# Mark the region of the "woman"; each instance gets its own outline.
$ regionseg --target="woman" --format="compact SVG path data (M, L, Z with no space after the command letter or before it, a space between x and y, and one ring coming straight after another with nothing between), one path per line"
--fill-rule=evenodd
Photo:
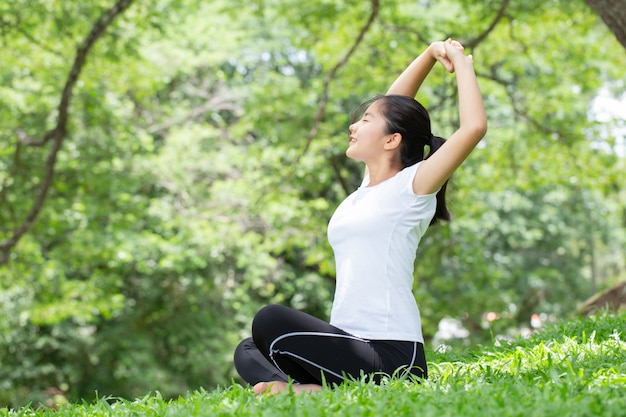
M433 43L407 67L392 85L385 96L380 96L369 102L361 118L350 125L347 156L365 163L366 169L362 185L337 208L328 225L328 237L335 254L337 271L337 284L329 323L287 307L274 305L261 309L254 318L251 337L242 341L235 351L235 366L244 380L253 385L255 393L275 393L287 389L290 378L294 382L292 388L296 392L320 390L324 384L340 384L347 378L358 378L365 374L378 383L382 375L428 377L419 311L412 293L413 267L419 240L429 225L439 220L449 220L444 194L447 180L486 133L487 122L471 56L466 56L460 43L448 40ZM432 135L427 111L413 99L423 81L438 60L448 71L455 73L458 87L460 126L447 141ZM424 160L425 145L431 150Z

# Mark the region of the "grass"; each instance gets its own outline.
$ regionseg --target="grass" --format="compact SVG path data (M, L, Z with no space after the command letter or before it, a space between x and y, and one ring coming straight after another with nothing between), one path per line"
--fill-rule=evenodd
M420 384L408 381L390 380L379 386L359 381L349 383L311 395L284 394L271 397L257 397L247 388L237 385L211 391L199 390L174 400L164 400L157 392L133 401L105 398L90 404L70 404L57 410L27 407L16 410L0 410L0 416L64 417L69 416L199 416L312 416L474 416L478 417L539 416L626 416L626 312L612 315L603 314L591 319L578 319L549 327L528 339L518 340L508 345L483 347L457 352L453 351L431 356L430 379Z

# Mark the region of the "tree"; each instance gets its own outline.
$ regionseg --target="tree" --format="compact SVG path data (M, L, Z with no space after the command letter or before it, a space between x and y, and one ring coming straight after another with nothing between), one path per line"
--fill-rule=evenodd
M74 88L78 80L89 53L95 43L106 31L113 21L131 5L132 0L118 0L115 4L101 14L77 48L74 60L68 72L67 78L62 90L56 112L56 123L38 139L33 139L23 130L18 130L18 141L15 148L13 168L17 170L21 160L22 146L33 146L40 147L52 143L47 157L41 182L37 188L32 206L25 218L0 242L0 264L8 262L9 253L22 237L26 233L30 230L42 210L53 179L57 157L67 133L69 110ZM6 195L9 182L13 178L6 176L0 187L0 192L3 197L2 202L7 205ZM4 23L10 26L14 24L19 25L20 15L16 8L14 12L18 16L15 22L8 21Z
M449 192L454 222L428 231L417 256L415 293L422 310L426 335L432 335L444 315L462 319L476 342L488 335L482 315L490 311L503 319L492 324L495 333L524 324L530 312L564 315L589 291L593 276L601 288L626 271L621 255L624 242L624 162L608 124L589 120L589 104L602 86L619 86L626 58L605 53L615 42L583 4L561 1L469 1L307 2L288 0L272 2L164 0L150 6L135 4L95 42L73 88L62 147L56 154L53 177L35 221L7 253L11 261L1 265L0 359L3 402L37 402L51 387L70 398L88 398L95 393L133 397L155 389L170 397L197 387L229 383L235 375L230 354L238 341L249 334L251 315L265 303L283 303L327 318L333 293L334 263L325 235L326 223L338 203L359 184L363 167L344 157L349 114L366 98L382 90L431 39L460 37L474 55L491 122L488 136L454 178ZM56 126L59 103L75 48L110 2L0 3L0 60L15 64L0 68L0 173L0 237L8 243L27 217L45 179L42 173L52 143L37 147L25 145ZM418 97L430 110L435 131L445 137L456 126L455 91L451 76L440 69L434 71ZM15 345L25 353L16 361Z
M586 0L586 2L604 22L624 48L626 48L626 1L622 0Z

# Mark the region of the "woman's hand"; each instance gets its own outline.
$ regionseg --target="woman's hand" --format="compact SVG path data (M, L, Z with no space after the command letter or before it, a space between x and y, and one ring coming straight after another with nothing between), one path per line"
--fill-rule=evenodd
M482 98L475 74L471 55L465 55L462 46L457 42L448 39L443 44L434 46L432 51L438 51L442 63L451 72L455 72L456 77L459 103L459 127L438 150L426 159L420 167L414 179L413 190L416 195L429 194L439 190L452 174L463 162L485 134L487 129L487 120ZM432 64L434 55L430 56ZM445 54L440 51L442 46Z
M466 62L473 65L473 60L472 55L465 55L463 46L458 42L453 40L447 39L443 44L447 60L450 62L453 70L449 72L453 72L456 66Z
M464 48L459 42L454 40L449 39L444 42L438 41L432 43L429 47L429 51L432 58L438 61L445 67L448 72L453 73L454 71L454 63L449 54L452 53L456 57L457 54L463 55Z
M458 42L450 39L444 42L433 42L416 58L408 66L392 84L387 92L388 95L395 94L414 98L422 83L438 60L444 67L451 73L455 72L455 60L451 59L457 56L456 52L463 56L463 46ZM453 48L457 51L451 50L449 51L445 48Z

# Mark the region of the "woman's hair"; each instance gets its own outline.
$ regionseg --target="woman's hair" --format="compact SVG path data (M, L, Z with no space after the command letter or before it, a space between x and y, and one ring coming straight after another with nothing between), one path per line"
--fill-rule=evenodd
M407 96L395 95L378 95L362 104L353 116L353 122L357 120L364 111L374 102L378 102L383 116L386 120L387 134L400 133L402 137L400 149L400 158L404 168L426 159L440 148L446 140L432 134L430 118L426 109L416 100ZM448 181L447 180L436 194L437 203L436 210L431 225L441 221L449 221L451 217L446 205L445 194ZM429 149L428 154L424 157L424 149L427 145Z

